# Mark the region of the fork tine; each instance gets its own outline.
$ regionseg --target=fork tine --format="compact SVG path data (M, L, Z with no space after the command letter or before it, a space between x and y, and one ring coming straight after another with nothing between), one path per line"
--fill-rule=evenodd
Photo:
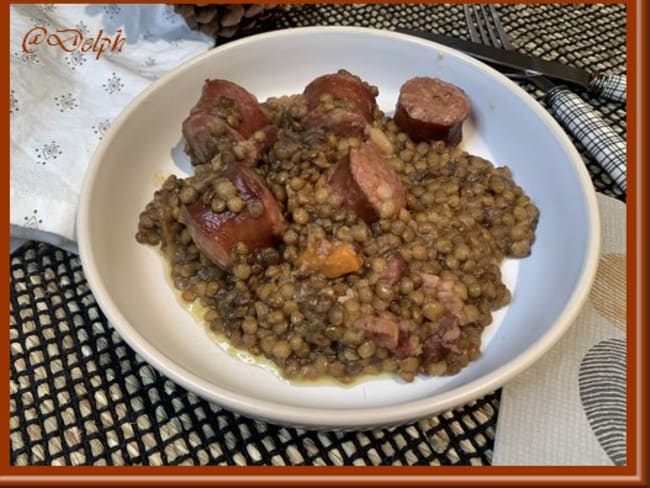
M491 3L488 7L494 27L495 27L498 34L499 39L504 49L511 50L515 49L511 42L510 43L509 37L500 21L499 15L496 10Z
M466 22L471 40L474 42L481 42L481 37L474 24L474 19L473 21L471 10L469 5L463 5L463 7L466 19Z
M473 10L476 24L478 28L480 35L480 42L486 45L491 45L491 40L485 28L486 21L483 17L482 13L481 6L477 5L473 5Z
M491 41L491 44L496 47L505 47L499 37L498 29L496 34L495 29L493 25L493 21L492 10L488 11L485 5L481 5L476 8L480 12L481 18L486 28Z

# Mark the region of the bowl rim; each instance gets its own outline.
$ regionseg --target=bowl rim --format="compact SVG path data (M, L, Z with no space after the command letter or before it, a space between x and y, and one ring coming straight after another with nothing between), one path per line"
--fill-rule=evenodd
M76 223L76 231L82 268L95 298L106 318L128 345L159 371L181 386L203 398L250 417L266 420L276 424L298 426L311 429L334 428L365 428L398 424L438 414L454 407L468 403L503 386L506 382L529 367L554 345L571 326L586 300L596 273L600 247L600 220L594 187L588 172L579 154L567 135L549 113L531 96L520 87L493 68L454 49L404 34L372 28L339 26L314 26L285 29L254 35L208 50L162 76L137 95L118 116L90 159L80 194ZM215 385L184 369L151 344L128 322L113 299L97 269L88 223L92 217L89 203L101 164L119 127L159 88L208 58L222 55L229 50L261 42L269 38L293 38L308 35L334 35L338 34L381 37L416 44L434 46L442 52L458 58L504 83L531 110L544 121L572 162L581 188L589 226L589 238L578 282L562 311L538 341L502 366L489 373L451 390L426 398L381 407L330 409L291 405L252 397Z

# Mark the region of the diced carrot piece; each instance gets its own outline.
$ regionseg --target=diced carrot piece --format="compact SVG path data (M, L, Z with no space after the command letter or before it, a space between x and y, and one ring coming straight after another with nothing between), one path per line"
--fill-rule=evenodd
M307 247L299 258L300 267L302 271L319 272L328 278L335 278L350 273L356 272L361 268L362 262L354 248L351 244L339 242L331 242L324 239L310 240Z

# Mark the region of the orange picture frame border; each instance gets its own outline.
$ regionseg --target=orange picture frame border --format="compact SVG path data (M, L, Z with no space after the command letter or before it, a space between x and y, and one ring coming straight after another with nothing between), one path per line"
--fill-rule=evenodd
M645 328L647 313L645 299L647 288L647 198L646 193L647 165L647 147L644 135L647 130L647 21L647 4L646 0L554 1L532 1L518 0L498 3L576 3L625 4L627 9L627 152L628 159L627 228L627 331L628 356L627 387L628 402L627 431L627 466L414 466L410 467L308 466L293 467L287 466L214 466L196 467L174 466L149 467L139 466L9 466L9 381L0 381L0 388L5 407L0 410L0 438L5 439L0 445L0 486L112 486L116 485L171 486L237 485L294 486L358 485L369 486L520 486L524 485L647 486L647 332ZM7 162L3 167L2 180L7 190L0 206L9 223L10 166L9 161L9 103L6 96L10 89L8 34L6 43L0 53L6 70L2 82L4 93L4 140ZM0 339L0 354L5 365L10 365L8 328ZM0 281L3 294L9 300L9 266L0 270L4 275ZM21 1L5 3L3 19L6 33L10 32L10 3L34 3ZM9 255L9 234L7 225L5 238L0 240L0 252ZM405 2L383 1L362 3L469 3L449 0L445 2ZM290 3L324 3L311 0ZM144 0L138 3L161 3Z

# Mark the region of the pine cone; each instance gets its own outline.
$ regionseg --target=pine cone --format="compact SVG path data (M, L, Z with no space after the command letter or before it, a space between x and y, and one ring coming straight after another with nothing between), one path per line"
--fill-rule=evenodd
M191 29L198 30L216 39L222 38L227 39L251 33L258 30L280 10L279 5L263 4L175 4L174 8L176 12L183 16Z

